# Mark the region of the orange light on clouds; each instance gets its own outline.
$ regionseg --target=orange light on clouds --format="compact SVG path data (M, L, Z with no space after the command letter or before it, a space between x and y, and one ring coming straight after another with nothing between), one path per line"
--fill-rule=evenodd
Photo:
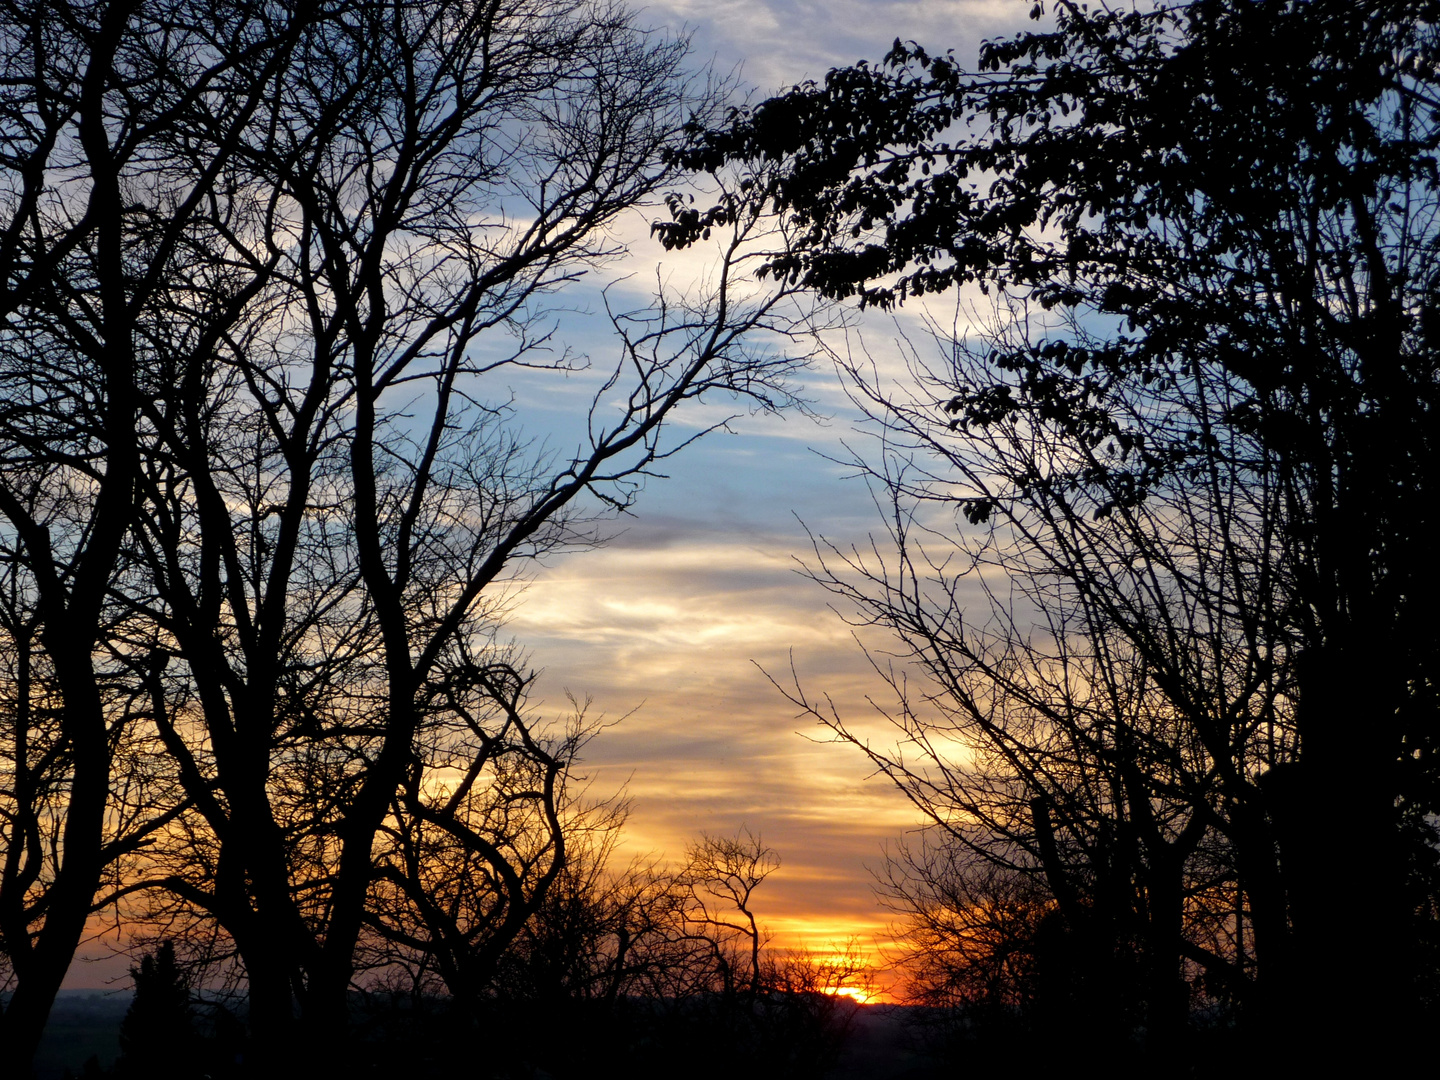
M797 558L814 562L813 532L845 550L871 551L871 536L884 533L870 491L848 463L862 418L832 370L822 363L803 375L803 392L822 421L751 413L720 396L682 412L672 434L725 426L662 464L666 478L648 485L607 546L552 559L529 575L508 627L543 672L534 697L563 712L567 691L619 723L586 747L583 769L597 797L624 788L632 809L616 859L654 856L677 862L702 831L727 836L746 826L778 852L782 867L756 892L755 909L777 949L800 949L823 958L840 942L853 939L881 977L891 918L874 897L872 869L883 863L885 846L920 827L918 811L854 747L826 744L827 731L802 718L766 677L788 684L793 661L809 696L833 701L850 730L876 747L895 745L896 730L876 713L891 697L853 637L864 633L830 606L836 599L802 573ZM922 5L837 0L801 34L777 32L795 21L794 7L769 0L656 0L644 9L661 22L694 34L696 56L714 56L717 71L741 62L762 95L888 49L902 19L906 39L942 41L973 58L981 42L1025 26L1028 7L1009 0L936 0ZM829 341L841 356L857 345L884 371L904 379L907 368L895 331L923 340L930 317L943 326L962 317L947 296L881 314L859 314ZM658 261L671 284L705 278L705 252L657 253L647 208L619 225L632 254L604 271L605 279L643 305ZM593 387L580 378L563 385L549 379L512 386L521 412L583 408ZM877 634L866 641L881 664L893 661L893 643ZM854 1000L896 1000L887 990L844 989Z
M798 524L776 531L771 521L746 520L738 497L713 480L703 500L681 490L688 476L669 480L675 498L729 518L723 531L706 520L676 521L674 500L659 499L661 514L649 516L643 503L626 533L606 548L556 560L536 577L516 606L508 628L545 670L535 696L553 711L569 691L605 716L625 718L585 747L583 769L594 796L624 788L632 806L616 861L653 854L675 862L702 832L727 836L746 826L779 854L781 866L756 892L753 907L776 947L826 955L840 942L855 938L869 955L886 938L889 917L876 901L870 868L882 863L884 846L917 826L915 809L852 747L827 743L825 730L801 718L764 675L788 680L792 656L809 690L830 695L852 723L875 717L866 697L884 695L845 623L827 606L831 596L795 572L793 557L807 542ZM768 448L767 458L800 468L813 456L793 439ZM715 459L769 440L716 437ZM886 724L873 720L875 741L894 738ZM723 474L737 478L746 472L738 461Z

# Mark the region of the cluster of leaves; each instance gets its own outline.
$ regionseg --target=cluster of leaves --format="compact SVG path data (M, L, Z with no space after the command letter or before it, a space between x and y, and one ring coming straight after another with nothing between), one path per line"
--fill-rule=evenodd
M1151 381L1198 361L1217 364L1247 380L1259 394L1327 391L1329 408L1357 412L1363 401L1347 370L1317 370L1316 349L1349 352L1375 336L1398 287L1423 300L1437 286L1412 263L1425 258L1426 196L1437 181L1432 90L1436 50L1431 5L1418 0L1377 5L1213 2L1123 10L1056 4L1054 27L984 44L976 72L899 40L883 63L842 69L749 109L733 110L725 127L695 127L680 160L692 168L783 161L765 174L766 193L797 227L788 246L767 268L828 296L889 308L909 297L969 284L1022 294L1041 309L1079 309L1109 332L1086 348L1062 339L992 356L997 367L1023 375L1025 394L1062 410L1079 436L1098 442L1112 435L1101 414L1086 414L1116 376ZM1320 296L1343 287L1359 267L1373 267L1373 296L1356 298L1368 310L1315 312ZM1274 335L1300 308L1320 339ZM1246 414L1282 439L1283 419L1263 407ZM986 423L1004 403L976 401L966 419Z

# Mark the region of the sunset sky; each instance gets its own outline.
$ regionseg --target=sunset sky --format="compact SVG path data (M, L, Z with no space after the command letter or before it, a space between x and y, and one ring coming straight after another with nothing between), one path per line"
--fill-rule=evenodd
M831 695L845 716L883 745L894 740L865 697L885 693L825 591L796 572L809 550L806 528L840 545L861 544L880 525L866 487L832 459L865 440L832 372L823 364L806 375L806 390L824 421L797 415L743 417L732 434L711 435L668 464L669 479L647 486L623 532L605 548L555 560L537 575L517 605L509 627L544 673L538 693L552 711L564 704L564 691L593 699L593 710L624 721L589 745L585 759L597 793L627 782L634 809L625 835L628 853L658 852L676 859L698 832L731 833L743 825L761 834L780 854L783 866L759 893L758 908L779 944L824 948L853 935L868 949L885 936L887 917L875 900L868 868L880 862L883 845L916 828L914 809L852 749L813 741L826 733L800 718L761 673L788 676L791 654L808 693ZM644 7L644 18L692 32L696 56L764 94L862 58L879 59L898 35L973 61L980 39L1010 32L1024 23L1029 2L721 0L709 3L680 0ZM908 310L899 326L888 317L861 322L849 334L849 347L862 343L884 361L899 331L913 329L919 312ZM643 238L643 220L628 264L614 270L650 280L660 252ZM606 345L599 337L586 345L600 358Z

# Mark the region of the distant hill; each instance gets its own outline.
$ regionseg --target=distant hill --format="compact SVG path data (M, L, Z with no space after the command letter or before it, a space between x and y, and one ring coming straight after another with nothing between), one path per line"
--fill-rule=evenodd
M78 1077L87 1060L94 1055L102 1067L112 1066L119 1053L119 1029L132 999L129 988L122 990L60 990L35 1059L35 1080L59 1080L67 1068Z
M62 1080L67 1070L78 1078L87 1062L93 1056L102 1069L109 1069L119 1055L119 1029L132 999L129 988L122 990L61 990L36 1058L35 1080ZM936 1075L933 1063L920 1051L906 1015L914 1011L902 1006L874 1005L859 1009L839 1063L825 1074L825 1080L916 1080Z

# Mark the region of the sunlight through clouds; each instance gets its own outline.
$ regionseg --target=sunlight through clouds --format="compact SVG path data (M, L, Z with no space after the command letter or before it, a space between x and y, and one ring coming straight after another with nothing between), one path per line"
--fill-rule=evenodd
M678 456L658 463L630 516L606 525L608 545L548 561L519 597L506 628L542 672L533 699L552 718L567 711L567 691L615 724L587 746L584 770L597 797L624 788L633 804L620 859L652 853L676 860L701 832L730 833L747 824L779 852L783 865L759 893L759 912L780 945L827 950L856 935L867 950L885 936L886 914L873 897L869 868L881 862L884 845L918 827L917 813L886 779L876 777L859 749L831 744L768 680L790 685L792 661L807 695L831 698L853 731L878 745L894 745L896 731L876 710L891 698L827 592L800 572L813 555L811 533L847 550L884 535L880 513L850 461L875 449L830 360L821 359L802 379L814 416L752 414L719 397L680 411L671 443L729 421ZM860 58L879 59L897 35L973 58L982 38L1011 32L1023 22L1030 5L994 0L942 3L727 0L706 4L672 0L644 8L653 23L694 35L695 56L723 75L743 60L739 83L766 92ZM657 203L625 214L612 235L630 251L566 292L556 334L592 366L570 374L512 372L508 389L534 438L561 454L583 435L583 409L617 358L603 291L616 311L648 304L659 286L679 296L702 294L715 261L711 245L664 253L650 235L650 223L665 214ZM961 331L983 321L982 303L969 295L926 298L893 314L844 312L846 324L824 336L832 359L865 362L885 384L906 379L906 351L931 349L927 325ZM883 664L889 642L874 633L866 641ZM775 338L766 348L804 348Z
M635 805L625 842L631 852L659 851L674 859L700 831L726 833L749 824L780 852L783 868L765 887L764 912L774 927L848 927L846 934L880 928L864 864L878 856L881 841L913 825L913 814L888 784L872 780L858 752L807 740L825 734L800 719L763 673L788 680L790 655L816 688L862 708L869 673L847 626L826 607L826 593L800 575L791 554L803 532L707 534L693 522L642 519L609 548L562 560L532 583L508 627L545 669L538 694L553 706L569 690L611 718L630 714L590 744L586 766L598 795L625 785Z

